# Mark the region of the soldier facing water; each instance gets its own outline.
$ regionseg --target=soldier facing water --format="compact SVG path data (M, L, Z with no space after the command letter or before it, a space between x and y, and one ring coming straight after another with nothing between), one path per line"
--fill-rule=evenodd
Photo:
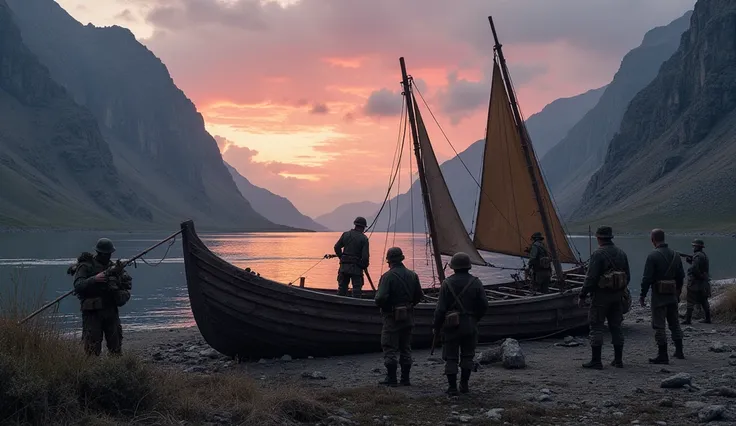
M601 354L606 320L612 337L612 343L614 347L614 360L611 365L619 368L623 367L622 358L624 342L624 337L621 326L623 319L623 303L624 293L630 281L630 269L626 253L614 245L612 227L602 226L595 232L599 247L591 255L589 266L585 280L579 296L580 306L589 294L593 295L589 311L590 331L589 336L592 353L591 361L582 365L585 368L603 369Z
M646 297L650 287L652 288L651 306L652 326L655 331L655 338L659 351L657 357L648 359L650 363L659 364L668 364L667 339L665 328L665 321L669 327L676 350L673 357L684 360L683 347L683 335L680 327L678 313L678 303L684 280L684 270L678 254L665 244L665 232L660 229L656 229L651 232L651 241L655 248L647 257L641 284L640 305L646 307Z
M548 293L552 275L551 262L547 248L544 246L543 242L544 238L540 232L535 232L531 237L532 243L529 249L529 266L532 272L535 289L543 293Z
M688 270L687 299L687 306L686 317L682 324L691 324L694 307L699 304L702 306L706 318L700 322L711 324L711 314L708 299L710 295L709 259L704 251L704 242L699 239L695 239L692 243L694 253L692 257L686 258L686 261L692 265Z
M119 315L119 307L123 306L130 298L130 291L132 279L124 270L119 276L108 276L104 273L112 266L111 256L115 249L112 241L106 238L100 238L95 246L96 254L84 253L78 258L78 263L69 270L74 272L74 292L81 301L82 320L83 326L82 335L85 351L88 355L101 355L103 335L110 354L117 355L121 353L122 343L122 328Z
M485 314L488 308L488 301L481 282L478 278L470 274L471 264L470 257L465 253L459 252L452 256L449 266L455 273L444 280L441 286L438 301L434 315L433 334L443 331L443 357L448 384L447 394L456 395L458 390L457 385L458 359L461 370L460 392L466 393L470 391L468 383L473 365L478 334L477 324Z
M423 293L418 276L415 272L405 267L403 263L404 257L402 250L396 246L387 250L386 259L390 269L380 277L378 290L375 297L375 304L380 307L383 320L383 326L381 336L381 343L384 354L384 364L387 369L387 376L380 384L395 386L397 382L397 364L401 366L401 378L400 385L410 386L410 371L412 363L411 350L411 340L414 324L413 307L420 302L423 297ZM400 355L397 361L397 351Z
M360 298L362 294L362 287L364 283L363 272L369 265L369 241L364 232L367 226L366 218L358 217L353 221L355 228L343 233L334 246L334 251L336 255L340 260L340 265L337 278L338 284L338 295L347 296L348 292L348 286L352 280L352 296L356 298Z

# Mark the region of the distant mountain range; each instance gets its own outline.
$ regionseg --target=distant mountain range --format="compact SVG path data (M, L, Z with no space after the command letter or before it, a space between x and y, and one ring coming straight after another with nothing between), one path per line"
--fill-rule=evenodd
M317 217L315 221L320 224L333 231L345 231L352 228L354 219L359 216L369 218L377 212L380 207L380 203L376 203L368 201L343 204L331 212Z

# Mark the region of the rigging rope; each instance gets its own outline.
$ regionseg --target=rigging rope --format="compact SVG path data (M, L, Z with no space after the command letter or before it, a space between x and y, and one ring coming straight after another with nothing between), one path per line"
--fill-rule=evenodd
M413 192L413 172L412 165L413 161L411 153L411 146L407 146L408 155L409 161L409 184L410 204L411 226L411 240L412 262L412 269L415 269L415 257L414 218L414 211L413 207L414 203Z
M324 260L329 258L329 255L324 255L319 261L302 273L296 278L288 283L288 285L293 285L294 282L298 279L321 263Z
M167 247L165 252L163 256L159 261L154 264L150 263L144 258L142 257L138 259L148 266L152 267L156 267L160 265L166 258L168 254L170 249L175 243L177 239L176 235L171 241ZM137 269L137 264L135 260L133 263L135 269L136 267Z

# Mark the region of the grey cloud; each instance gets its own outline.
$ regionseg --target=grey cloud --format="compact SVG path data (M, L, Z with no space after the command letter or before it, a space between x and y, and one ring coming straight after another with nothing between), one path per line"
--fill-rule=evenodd
M383 87L382 89L372 92L365 104L363 110L364 113L369 116L393 116L401 114L402 104L402 100L400 93L392 91Z
M126 9L121 12L114 17L117 19L119 19L123 21L131 23L137 21L136 17L133 14L130 9Z
M311 114L315 114L320 115L327 114L329 113L329 109L327 105L323 103L316 103L311 107L310 112Z

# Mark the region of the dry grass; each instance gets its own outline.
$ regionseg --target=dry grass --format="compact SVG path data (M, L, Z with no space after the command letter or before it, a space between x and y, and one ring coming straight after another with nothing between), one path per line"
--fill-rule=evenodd
M736 285L728 285L718 296L717 301L712 308L712 315L717 321L729 323L736 323Z

